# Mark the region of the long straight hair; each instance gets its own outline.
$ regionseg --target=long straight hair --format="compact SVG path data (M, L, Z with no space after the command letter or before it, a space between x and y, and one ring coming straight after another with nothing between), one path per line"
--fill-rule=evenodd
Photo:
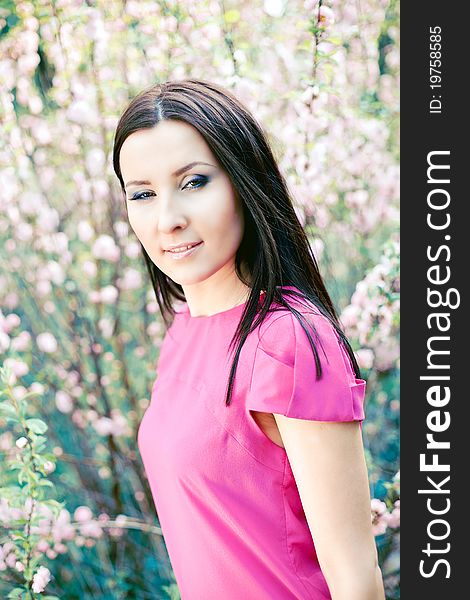
M200 133L230 179L243 210L245 225L243 237L235 257L235 270L238 277L251 291L239 323L230 343L229 351L238 344L231 368L225 401L226 405L230 405L238 359L246 338L264 319L268 312L287 309L298 319L307 336L314 355L317 379L322 377L322 369L317 348L307 327L311 326L315 339L319 339L314 326L287 301L290 296L312 303L335 329L350 358L356 377L361 378L361 373L352 349L341 327L338 316L323 281L311 246L296 213L285 179L280 172L263 128L237 98L229 91L213 82L191 78L156 84L138 94L129 104L120 118L116 128L113 149L113 167L125 195L125 190L119 162L121 148L125 140L136 131L155 127L162 120L178 120L190 124ZM175 315L174 300L186 301L182 286L172 280L155 265L141 243L143 254L156 297L165 325L169 328ZM291 286L300 290L283 290L282 286ZM278 304L281 308L271 309L273 303ZM259 301L262 290L264 301Z

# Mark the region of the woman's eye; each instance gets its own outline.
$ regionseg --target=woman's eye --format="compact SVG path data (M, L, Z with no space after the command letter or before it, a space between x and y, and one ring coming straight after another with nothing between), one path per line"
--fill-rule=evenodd
M150 191L146 191L142 192L139 192L133 195L130 199L133 200L146 199L151 197L145 194L153 194L154 196L154 193Z
M198 176L188 182L183 188L184 189L188 188L189 189L197 189L203 187L207 182L209 178L205 176ZM129 200L145 200L155 195L153 191L144 191L142 192L138 192L133 195Z
M197 189L204 186L207 182L208 178L205 176L198 176L198 177L191 180L185 185L183 189L189 187L189 189ZM200 185L195 185L195 184L199 184Z

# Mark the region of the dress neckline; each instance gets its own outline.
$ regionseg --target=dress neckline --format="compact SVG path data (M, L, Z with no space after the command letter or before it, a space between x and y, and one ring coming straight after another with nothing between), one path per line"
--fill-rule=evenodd
M248 300L231 308L215 313L211 315L203 315L193 316L190 314L189 307L187 303L183 303L182 308L179 312L185 315L187 319L192 322L201 321L205 321L214 320L218 318L223 318L238 314L243 312L243 308L248 304ZM284 285L286 286L275 286L281 288L294 288L294 286ZM260 298L266 293L263 289L260 294Z
M186 302L183 306L182 312L185 314L190 321L200 321L211 320L215 319L219 317L223 317L231 315L239 312L241 313L243 308L248 304L248 299L242 303L228 309L220 311L211 315L202 315L192 316L190 313L188 304ZM264 290L260 294L260 298L264 294Z

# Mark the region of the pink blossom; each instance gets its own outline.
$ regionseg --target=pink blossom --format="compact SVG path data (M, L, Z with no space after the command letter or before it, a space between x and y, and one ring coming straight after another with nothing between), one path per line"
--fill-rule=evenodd
M77 231L78 237L81 241L86 243L92 239L94 235L94 229L88 221L82 220L77 224Z
M54 463L50 461L46 461L43 466L45 472L48 474L54 471L55 469L56 468Z
M387 509L386 504L386 503L378 499L374 498L372 499L371 500L371 508L376 514L381 515L385 513Z
M43 108L43 105L42 101L39 96L32 96L31 98L30 96L28 103L29 111L33 114L40 114Z
M109 197L110 189L108 183L103 179L96 179L91 182L91 187L93 198L96 200L103 200ZM99 174L104 171L104 167L102 170Z
M45 280L42 280L37 282L36 287L36 291L39 297L43 297L48 295L51 291L52 287L49 281Z
M88 260L83 263L82 267L83 271L87 277L92 278L96 276L97 272L97 267L95 263L91 261Z
M50 315L56 311L56 306L52 300L46 300L44 303L44 310Z
M15 292L11 292L5 296L3 300L3 305L11 310L12 310L18 306L19 300L18 294Z
M35 593L39 593L43 592L51 578L50 570L45 567L41 566L33 577L32 589Z
M106 339L110 338L113 332L114 328L114 323L108 318L103 318L98 321L98 327L100 330L104 338Z
M125 10L127 14L136 18L137 19L143 18L144 17L143 8L142 4L136 0L128 0L125 5Z
M128 235L129 231L129 224L123 221L116 221L113 226L114 230L120 239Z
M101 38L104 32L104 24L102 18L101 13L98 9L94 8L88 8L87 11L88 21L86 25L86 32L87 38L97 41Z
M119 259L120 255L120 249L115 243L114 239L110 236L106 234L101 234L96 240L92 247L92 252L95 258L111 261L109 262L115 262Z
M126 246L125 249L125 254L130 258L136 258L140 255L141 249L141 247L139 243L134 241L130 241Z
M128 423L126 418L119 409L111 409L111 418L113 426L112 429L112 434L116 436L126 435L128 433L129 429Z
M318 0L304 0L303 6L304 10L308 12L312 12L317 6L318 2Z
M79 506L74 512L74 519L77 521L82 523L90 521L93 517L93 514L90 508L86 506Z
M118 279L118 283L119 287L124 290L130 290L139 289L142 284L142 278L140 272L133 268L127 268L124 273L124 277Z
M113 429L113 422L110 418L106 417L101 417L93 423L93 427L94 427L98 434L105 436L110 434Z
M386 531L388 524L388 515L386 503L378 499L374 498L371 501L371 516L372 528L374 536L381 535Z
M97 411L91 409L87 411L86 414L87 419L91 422L95 421L98 417L98 415Z
M45 145L49 144L53 141L53 137L47 121L37 118L32 122L31 127L31 132L36 141L40 145Z
M324 5L322 5L319 9L319 22L323 27L327 27L335 23L335 16L333 10L328 7Z
M10 338L7 334L2 331L0 331L0 354L6 352L10 345Z
M40 62L40 58L38 54L34 53L35 54L29 54L20 56L17 62L18 72L25 75L29 75L33 72ZM26 104L26 101L21 103ZM23 96L20 97L23 99Z
M90 103L82 99L78 99L73 101L67 110L67 116L69 120L82 125L89 124L93 124L94 120L90 108Z
M31 191L25 191L19 199L20 206L21 212L25 215L32 215L36 214L38 210L41 206L43 202L41 195L35 192ZM37 165L40 161L41 155L40 150L36 150L34 157Z
M41 552L46 552L47 550L50 546L49 544L46 540L42 539L37 543L36 548Z
M101 302L101 296L100 292L96 290L92 290L89 294L88 297L91 303L92 302L93 304L97 304Z
M0 545L0 571L6 570L7 567L14 567L16 563L17 559L15 552L15 547L13 543L7 541L4 545Z
M93 148L87 153L85 161L88 172L93 176L99 175L102 171L104 167L105 163L105 154L101 148Z
M31 334L27 331L21 331L18 336L11 340L11 349L15 351L21 352L28 349L31 341Z
M361 348L355 352L358 363L361 369L371 369L373 365L374 359L374 352L367 348Z
M122 536L124 532L124 531L122 528L118 527L114 527L110 529L109 533L110 537L114 537L117 538Z
M70 413L73 409L73 401L71 397L65 392L61 390L57 390L55 397L56 406L59 411L63 413Z
M11 369L15 377L21 377L25 375L29 372L29 367L24 361L12 358L8 358L3 362L4 366Z
M154 314L156 313L158 309L158 305L156 301L152 300L151 302L147 303L146 308L147 312L150 314Z
M62 285L65 279L65 275L64 270L60 264L55 261L52 260L48 261L43 269L41 269L40 274L43 278L48 280L52 282L56 285Z
M41 238L40 243L41 246L46 252L58 254L62 257L64 256L68 249L68 245L69 241L67 235L63 232L55 232L45 235ZM64 276L61 272L60 279L58 286L63 282ZM55 267L57 271L62 270L58 264L59 268Z
M56 230L59 224L60 217L58 212L55 208L49 207L43 207L37 218L36 222L39 227L45 232L51 232Z
M78 409L75 409L72 414L72 422L77 425L77 427L84 429L87 423L82 410Z
M388 519L388 526L392 528L396 528L400 527L400 500L396 500L394 504L394 507Z
M147 334L151 337L160 335L162 330L161 326L158 322L154 321L154 322L150 323L146 330Z
M16 237L19 241L26 242L32 239L33 231L32 224L23 222L18 224L15 231Z
M83 536L95 538L99 538L103 535L103 531L101 526L98 521L94 520L90 520L80 525L80 531Z
M49 332L43 332L36 337L36 342L39 348L42 352L49 353L53 353L57 351L58 345L56 340L54 336Z
M75 530L74 526L70 522L70 513L66 509L62 509L57 520L54 525L54 538L57 542L62 539L68 540L72 540L75 536Z
M73 397L78 398L82 395L83 391L83 387L80 385L75 385L71 388L70 392ZM67 377L68 380L71 385L74 380L74 377Z
M375 536L382 535L386 532L387 526L387 520L385 516L385 515L375 518L372 527L373 535Z
M13 388L12 393L15 398L16 399L20 399L24 397L28 391L25 386L19 385L18 385Z
M286 0L264 0L264 5L263 7L265 12L269 15L273 17L281 17L285 11Z
M114 304L118 298L119 292L116 287L112 285L109 285L102 288L100 292L101 300L104 304Z
M16 445L19 449L23 449L28 443L28 439L26 437L22 436L16 440Z

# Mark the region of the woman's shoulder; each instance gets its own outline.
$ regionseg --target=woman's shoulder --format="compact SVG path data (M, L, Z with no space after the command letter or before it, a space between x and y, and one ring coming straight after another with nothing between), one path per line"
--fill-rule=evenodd
M285 300L300 316L296 315L290 309L283 306L278 306L268 314L259 329L259 345L264 351L281 353L287 356L294 353L295 348L299 345L309 344L305 328L317 339L327 339L333 342L337 340L338 336L334 327L328 318L320 312L319 308L296 288L292 286L285 286L298 292L298 295L282 294Z
M250 409L280 414L297 418L326 421L343 421L362 420L364 416L363 405L366 381L355 378L346 351L332 322L314 305L296 303L297 316L287 309L274 312L260 330L260 337L256 352L248 402ZM313 340L314 351L309 340Z

